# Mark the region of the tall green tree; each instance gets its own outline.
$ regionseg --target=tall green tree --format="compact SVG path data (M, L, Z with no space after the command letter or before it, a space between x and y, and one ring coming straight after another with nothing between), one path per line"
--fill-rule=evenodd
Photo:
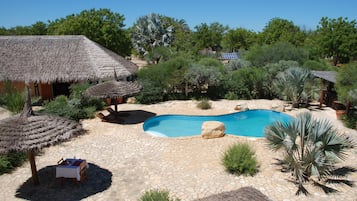
M294 119L287 123L278 122L267 127L265 131L267 141L270 148L275 151L282 150L284 154L284 158L280 160L283 169L291 173L298 186L297 194L303 193L308 194L308 190L303 187L304 183L311 181L326 192L332 192L336 190L326 186L326 181L330 181L332 183L343 183L342 179L334 177L335 169L334 165L341 160L345 159L347 150L353 147L352 142L346 137L337 132L329 121L322 119L318 120L313 118L311 113L306 112L300 114ZM343 182L346 184L349 182Z
M318 27L317 25L318 42L320 49L320 51L323 57L331 57L332 61L335 66L339 63L346 63L353 58L357 58L357 27L356 20L349 21L348 18L344 18L340 17L336 19L331 19L324 16L320 21Z
M217 22L214 22L209 25L205 23L195 26L196 31L193 34L193 42L198 50L201 50L205 48L210 48L214 51L222 49L221 44L223 36L228 29L228 27L221 24Z
M341 70L338 73L336 86L338 97L338 99L346 103L349 102L356 104L357 104L357 100L355 94L357 90L357 63L351 63L351 64L343 66Z
M222 42L222 48L227 51L232 52L238 51L243 49L244 50L248 50L252 45L256 43L257 39L257 35L255 32L242 28L238 28L233 30L232 29L223 35Z
M68 16L64 18L57 19L49 23L48 30L49 35L84 35L90 39L119 54L123 56L130 55L131 51L131 42L130 38L129 33L124 27L124 16L117 13L113 13L110 9L92 9L88 10L85 10L78 14L73 14Z
M264 28L260 35L261 42L265 44L273 44L277 42L287 42L292 44L296 46L302 46L304 42L305 38L305 35L303 31L301 31L299 27L295 25L292 21L289 21L285 19L277 18L273 18Z

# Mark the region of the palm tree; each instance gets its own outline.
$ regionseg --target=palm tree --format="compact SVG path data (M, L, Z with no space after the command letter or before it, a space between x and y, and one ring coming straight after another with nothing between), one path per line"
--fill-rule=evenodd
M286 123L278 122L272 125L268 126L265 132L269 147L273 150L284 150L285 157L281 161L284 170L291 171L294 179L298 186L297 194L303 193L308 194L307 190L303 187L303 183L310 181L321 187L327 192L337 191L327 186L322 182L331 181L331 176L334 175L334 165L339 161L345 159L347 150L353 147L353 143L346 137L338 134L329 121L325 120L317 120L312 118L312 114L309 112L299 114L294 120Z
M277 93L284 99L285 99L289 100L293 102L293 107L298 107L300 102L301 102L302 98L308 96L307 93L308 93L307 88L309 82L312 81L313 77L310 71L311 70L301 68L299 67L291 67L286 70L278 74L276 78L273 82L273 85L276 90Z

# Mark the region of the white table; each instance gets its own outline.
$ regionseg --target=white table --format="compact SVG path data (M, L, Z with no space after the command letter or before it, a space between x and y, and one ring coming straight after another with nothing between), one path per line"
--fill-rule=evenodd
M56 166L56 178L74 178L78 181L81 181L80 166L81 163L85 163L88 169L88 165L86 161L81 159L66 159L64 162Z

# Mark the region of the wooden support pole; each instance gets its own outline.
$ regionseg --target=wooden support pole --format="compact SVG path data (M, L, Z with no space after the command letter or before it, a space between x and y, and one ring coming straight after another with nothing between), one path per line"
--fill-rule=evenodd
M29 150L29 159L31 167L32 174L32 178L35 185L39 185L40 181L39 183L39 179L36 166L35 159L35 154L33 150L31 150L33 149Z

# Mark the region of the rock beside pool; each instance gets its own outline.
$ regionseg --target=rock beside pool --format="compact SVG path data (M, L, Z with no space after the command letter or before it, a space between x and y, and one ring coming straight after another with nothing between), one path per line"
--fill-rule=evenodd
M225 127L224 123L217 121L207 121L202 123L202 129L201 134L202 138L207 139L217 138L222 137L225 135Z

